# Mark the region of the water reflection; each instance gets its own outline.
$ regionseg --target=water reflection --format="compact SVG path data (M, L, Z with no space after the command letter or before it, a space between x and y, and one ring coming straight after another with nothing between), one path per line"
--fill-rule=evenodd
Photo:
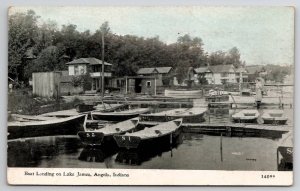
M81 144L80 140L76 137L68 136L52 136L48 137L39 137L27 139L20 139L8 142L8 147L7 151L8 155L7 165L10 167L32 167L39 166L41 160L45 159L50 160L61 154L75 153L78 152L78 148L80 148Z
M124 168L161 169L177 169L210 170L280 170L279 166L291 170L293 162L288 157L284 160L279 156L277 160L277 149L282 140L286 139L286 135L281 132L271 131L256 131L249 129L246 131L242 130L235 132L222 132L182 133L172 145L167 144L164 146L157 143L148 148L143 148L136 150L122 150L112 147L84 147L77 136L54 136L12 140L8 142L8 161L7 163L9 167L46 167L51 168L55 167L68 168ZM228 123L230 120L230 116L235 110L219 108L214 110L214 114L211 114L211 122L223 122ZM288 110L286 115L293 112ZM290 119L289 124L292 124L292 120Z
M155 157L160 156L165 152L169 152L171 158L173 155L173 149L177 148L179 145L183 143L183 134L179 135L176 140L172 145L167 144L158 146L148 147L136 149L128 149L130 150L123 149L119 151L116 157L116 162L121 163L119 164L134 165L141 165L145 162L150 160Z
M118 150L115 146L114 148L110 147L101 147L103 146L95 147L91 147L87 146L82 150L78 159L82 161L93 162L104 162L105 160L106 159L117 153Z

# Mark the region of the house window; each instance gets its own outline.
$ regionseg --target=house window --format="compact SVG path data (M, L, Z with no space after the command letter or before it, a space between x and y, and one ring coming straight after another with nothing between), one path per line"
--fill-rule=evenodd
M151 87L151 81L147 81L146 83L146 87Z
M75 65L74 68L74 73L75 75L79 75L79 69L78 65Z
M221 73L221 77L228 77L228 73Z

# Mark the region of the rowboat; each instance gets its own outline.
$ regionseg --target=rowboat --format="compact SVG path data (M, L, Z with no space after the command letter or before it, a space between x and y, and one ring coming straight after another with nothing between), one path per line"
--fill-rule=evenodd
M120 111L112 111L114 112L99 111L101 112L97 111L91 112L92 119L94 120L98 120L115 121L122 121L126 120L139 116L140 114L144 114L149 112L151 110L148 108L133 108L135 109L131 109Z
M205 121L204 116L205 112L206 114L206 109L202 108L181 108L177 109L173 109L171 110L148 114L141 114L140 116L140 120L139 124L142 125L149 126L153 126L163 122L165 122L181 118L183 119L183 123L200 123L204 121Z
M10 118L11 117L13 121L25 122L32 121L43 121L55 119L54 117L39 115L28 115L14 114L10 114Z
M78 131L83 130L85 126L87 115L79 115L63 118L47 117L42 118L41 116L32 116L31 119L27 115L27 121L23 120L18 121L8 122L8 139L12 139L30 137L44 136L59 135L76 135ZM26 118L25 116L22 117Z
M286 124L286 123L288 119L285 115L284 117L284 112L281 110L265 110L262 116L261 115L262 120L263 118L264 124L275 124L282 125Z
M53 112L45 113L38 116L51 117L58 117L56 118L64 117L62 118L66 117L75 116L83 114L90 114L91 110L91 108L87 109L88 108L81 108L84 107L90 107L90 105L77 105L76 108L67 110L62 110ZM106 111L106 112L110 111L114 111L118 110L123 107L126 107L126 104L111 104L103 103L95 106L94 105L92 110L99 111ZM84 109L88 110L90 111L84 111Z
M119 148L133 149L142 148L152 147L157 144L160 146L165 145L172 145L172 144L176 139L179 136L181 128L182 122L182 118L160 124L158 125L150 128L146 128L142 130L134 132L128 133L123 134L125 135L115 135L113 136Z
M259 112L256 110L243 110L233 115L232 116L233 121L237 123L256 123L259 116Z
M178 136L177 140L175 143L174 141L172 145L165 144L161 145L156 145L160 143L159 142L151 147L146 148L144 147L141 149L119 149L118 153L115 160L118 163L122 164L135 166L137 165L141 165L143 162L148 161L155 157L160 156L164 153L165 153L169 152L172 157L172 150L182 143L182 137L184 136Z
M165 92L165 96L169 97L173 97L178 98L178 97L182 98L180 97L189 98L198 98L202 97L202 90L188 90L184 89L180 90L167 90L166 88Z
M278 171L293 171L293 147L279 146L277 149L277 165Z
M112 143L113 139L113 135L117 135L127 133L125 132L133 131L136 127L138 123L139 119L138 118L134 118L125 121L114 124L108 124L104 127L100 129L82 131L78 132L78 135L82 142L86 145L92 145L90 146L97 145L103 145L104 143L108 144Z

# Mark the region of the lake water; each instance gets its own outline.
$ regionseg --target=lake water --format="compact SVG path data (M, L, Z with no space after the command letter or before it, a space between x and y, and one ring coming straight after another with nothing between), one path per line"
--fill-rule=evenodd
M133 150L122 150L110 148L85 148L81 143L77 136L60 136L40 137L14 140L8 142L8 167L33 167L56 168L123 168L129 169L133 168L150 169L182 169L207 170L277 170L277 149L283 141L292 138L290 133L274 136L270 135L265 137L253 137L213 134L215 135L192 133L182 133L178 140L178 144L172 148L168 147L155 148L141 151ZM210 120L213 122L228 122L230 115L236 111L231 110L220 112L217 114L212 114L216 111L210 113ZM292 116L292 110L286 110L287 115ZM291 118L288 123L292 123Z

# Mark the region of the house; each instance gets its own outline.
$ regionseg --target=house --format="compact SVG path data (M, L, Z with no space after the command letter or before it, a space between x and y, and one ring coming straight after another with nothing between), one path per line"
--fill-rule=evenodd
M248 81L254 83L256 78L258 77L262 77L267 75L268 73L264 66L258 65L249 65L251 66L247 66L246 69L248 72Z
M141 68L137 71L136 76L127 76L123 77L113 78L111 83L112 87L120 89L120 91L127 94L127 93L132 94L130 93L139 94L144 94L155 95L164 91L164 86L168 86L173 84L173 68L171 67L155 67L151 68Z
M102 61L98 59L89 57L91 58L82 58L74 60L65 64L69 65L68 66L68 72L69 76L79 76L89 74L92 79L92 90L96 90L101 89L102 79ZM112 64L105 62L104 63L104 80L105 86L109 85L112 75Z
M141 68L137 71L137 75L140 76L147 76L156 77L157 79L157 86L169 86L174 81L170 78L173 78L173 68L171 67L154 67L152 68Z
M239 83L241 79L241 82L244 83L248 82L248 75L249 75L248 71L245 67L241 67L237 69L236 70L236 82Z
M198 68L194 69L194 70L196 74L196 78L197 78L196 82L200 83L199 80L201 78L205 78L208 84L213 84L213 74L212 70L208 67L202 67Z
M203 79L203 76L206 80L208 84L221 84L236 83L240 82L241 77L243 82L247 82L247 78L248 78L247 74L247 70L243 69L245 68L240 68L236 69L233 65L213 65L215 66L210 66L202 67L194 69L195 73L197 73L198 77L198 79L202 77Z

